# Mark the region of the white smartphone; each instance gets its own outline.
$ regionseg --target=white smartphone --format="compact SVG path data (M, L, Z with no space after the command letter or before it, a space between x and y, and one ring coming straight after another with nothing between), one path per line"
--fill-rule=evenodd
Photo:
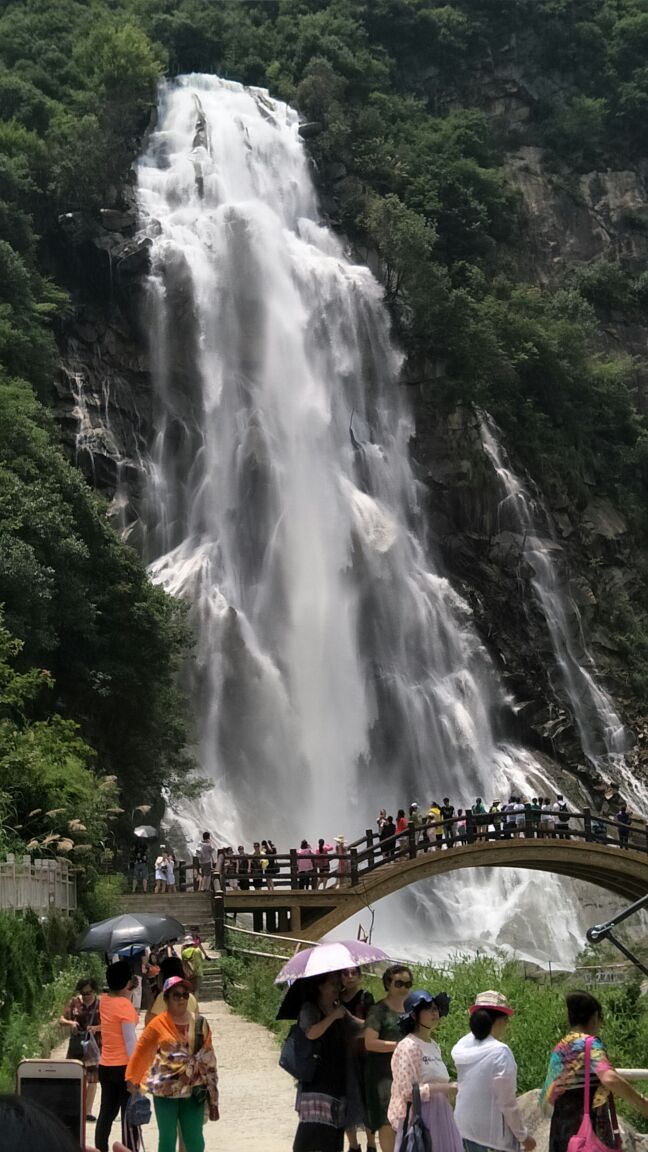
M83 1064L76 1060L45 1060L25 1059L17 1067L17 1093L33 1100L42 1107L56 1115L73 1136L81 1148L85 1148L85 1081Z

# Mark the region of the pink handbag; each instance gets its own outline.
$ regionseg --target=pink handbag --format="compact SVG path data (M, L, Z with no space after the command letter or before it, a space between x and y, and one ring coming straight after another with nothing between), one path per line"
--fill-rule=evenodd
M588 1036L585 1042L585 1050L584 1071L585 1075L584 1089L583 1117L577 1133L568 1140L568 1152L610 1152L610 1146L604 1143L594 1132L590 1112L590 1081L591 1049L594 1037ZM614 1148L620 1149L621 1145L613 1099L611 1097L610 1104L613 1131L615 1139Z

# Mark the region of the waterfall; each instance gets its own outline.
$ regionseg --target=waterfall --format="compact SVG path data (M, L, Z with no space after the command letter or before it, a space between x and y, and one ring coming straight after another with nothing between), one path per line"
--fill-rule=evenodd
M626 733L611 696L599 682L596 666L585 640L579 610L569 591L563 551L552 533L550 517L540 498L532 495L512 469L497 436L497 430L489 418L483 417L479 423L483 447L496 472L502 495L499 511L499 531L509 525L521 538L520 550L532 573L531 584L536 601L545 621L561 683L571 711L584 755L606 780L613 777L622 781L627 800L635 810L648 815L648 790L633 774L625 762Z
M178 817L192 836L203 826L229 844L272 835L284 851L302 836L360 835L384 805L394 812L416 799L423 809L446 795L463 808L481 794L489 802L516 788L527 794L550 787L545 768L526 751L503 742L496 723L510 705L472 622L470 609L442 574L425 535L425 493L413 474L408 453L413 421L398 382L402 356L392 341L381 287L367 268L352 262L339 239L319 223L316 197L294 110L256 89L197 74L162 87L158 123L138 168L139 222L152 243L148 296L156 414L150 462L147 555L153 579L189 602L196 642L190 682L198 762L213 786L198 804L181 806ZM387 935L405 906L421 918L405 939L427 939L427 955L444 945L514 943L529 954L568 959L578 945L578 910L569 884L524 873L495 871L418 886L412 900L394 898L378 911ZM547 899L565 910L547 924Z

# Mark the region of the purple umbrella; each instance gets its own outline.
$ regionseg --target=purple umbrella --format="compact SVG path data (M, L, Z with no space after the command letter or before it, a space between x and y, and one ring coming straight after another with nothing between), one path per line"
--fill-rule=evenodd
M377 961L385 961L390 958L383 950L373 945L357 941L335 941L310 948L298 953L285 964L276 978L275 983L290 983L298 979L359 966Z

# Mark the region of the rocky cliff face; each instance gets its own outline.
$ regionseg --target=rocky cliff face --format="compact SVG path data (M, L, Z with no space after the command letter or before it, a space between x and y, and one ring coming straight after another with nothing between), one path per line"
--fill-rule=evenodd
M463 409L441 419L426 389L410 386L418 432L412 449L429 492L429 516L433 539L443 564L470 602L483 637L519 705L502 723L517 725L520 735L578 777L588 793L599 782L584 759L567 698L557 674L546 622L532 594L524 537L501 521L502 492L481 440L479 413ZM93 222L74 214L61 218L61 258L77 304L61 335L61 368L52 402L70 453L92 484L106 494L113 523L140 549L144 548L145 460L154 435L145 300L141 284L148 265L148 242L140 238L129 188L119 209L107 209ZM640 222L648 219L648 167L628 172L594 172L566 181L548 171L538 148L523 147L508 157L507 170L521 197L527 228L524 244L517 249L518 270L524 278L546 283L567 264L586 263L602 256L642 263L648 255L648 233ZM619 654L606 628L606 607L619 589L632 590L638 559L622 515L590 485L590 500L576 509L555 496L544 508L543 538L551 547L562 590L574 607L575 643L589 647L602 676L613 692L620 687ZM606 318L604 339L648 364L648 328L613 315ZM645 761L642 704L626 695L616 702L633 735L635 765ZM648 381L642 367L637 368L637 390L642 403L648 402ZM505 446L518 474L525 475L511 443Z
M502 526L502 495L494 470L485 459L478 412L457 410L449 419L440 419L423 388L411 388L418 430L413 450L430 493L430 521L443 560L471 602L482 633L521 707L516 717L526 740L548 751L590 788L598 782L582 752L569 705L556 671L546 622L531 591L532 572L525 557L524 538ZM524 242L515 251L520 277L540 283L552 282L568 267L603 259L644 267L648 251L648 235L642 222L648 219L648 165L634 171L591 172L568 181L547 169L541 149L525 146L507 157L508 175L520 194L526 227ZM645 778L648 767L647 723L642 703L624 688L622 657L607 626L611 604L621 592L632 597L639 585L645 557L639 552L618 509L598 492L592 477L582 477L590 498L579 508L560 496L558 484L552 492L536 493L546 508L542 537L552 550L560 587L577 612L572 621L581 651L586 645L628 728L629 762ZM604 340L610 347L634 357L637 404L648 402L648 327L613 312L603 317ZM506 444L507 454L533 494L535 489L513 444Z

